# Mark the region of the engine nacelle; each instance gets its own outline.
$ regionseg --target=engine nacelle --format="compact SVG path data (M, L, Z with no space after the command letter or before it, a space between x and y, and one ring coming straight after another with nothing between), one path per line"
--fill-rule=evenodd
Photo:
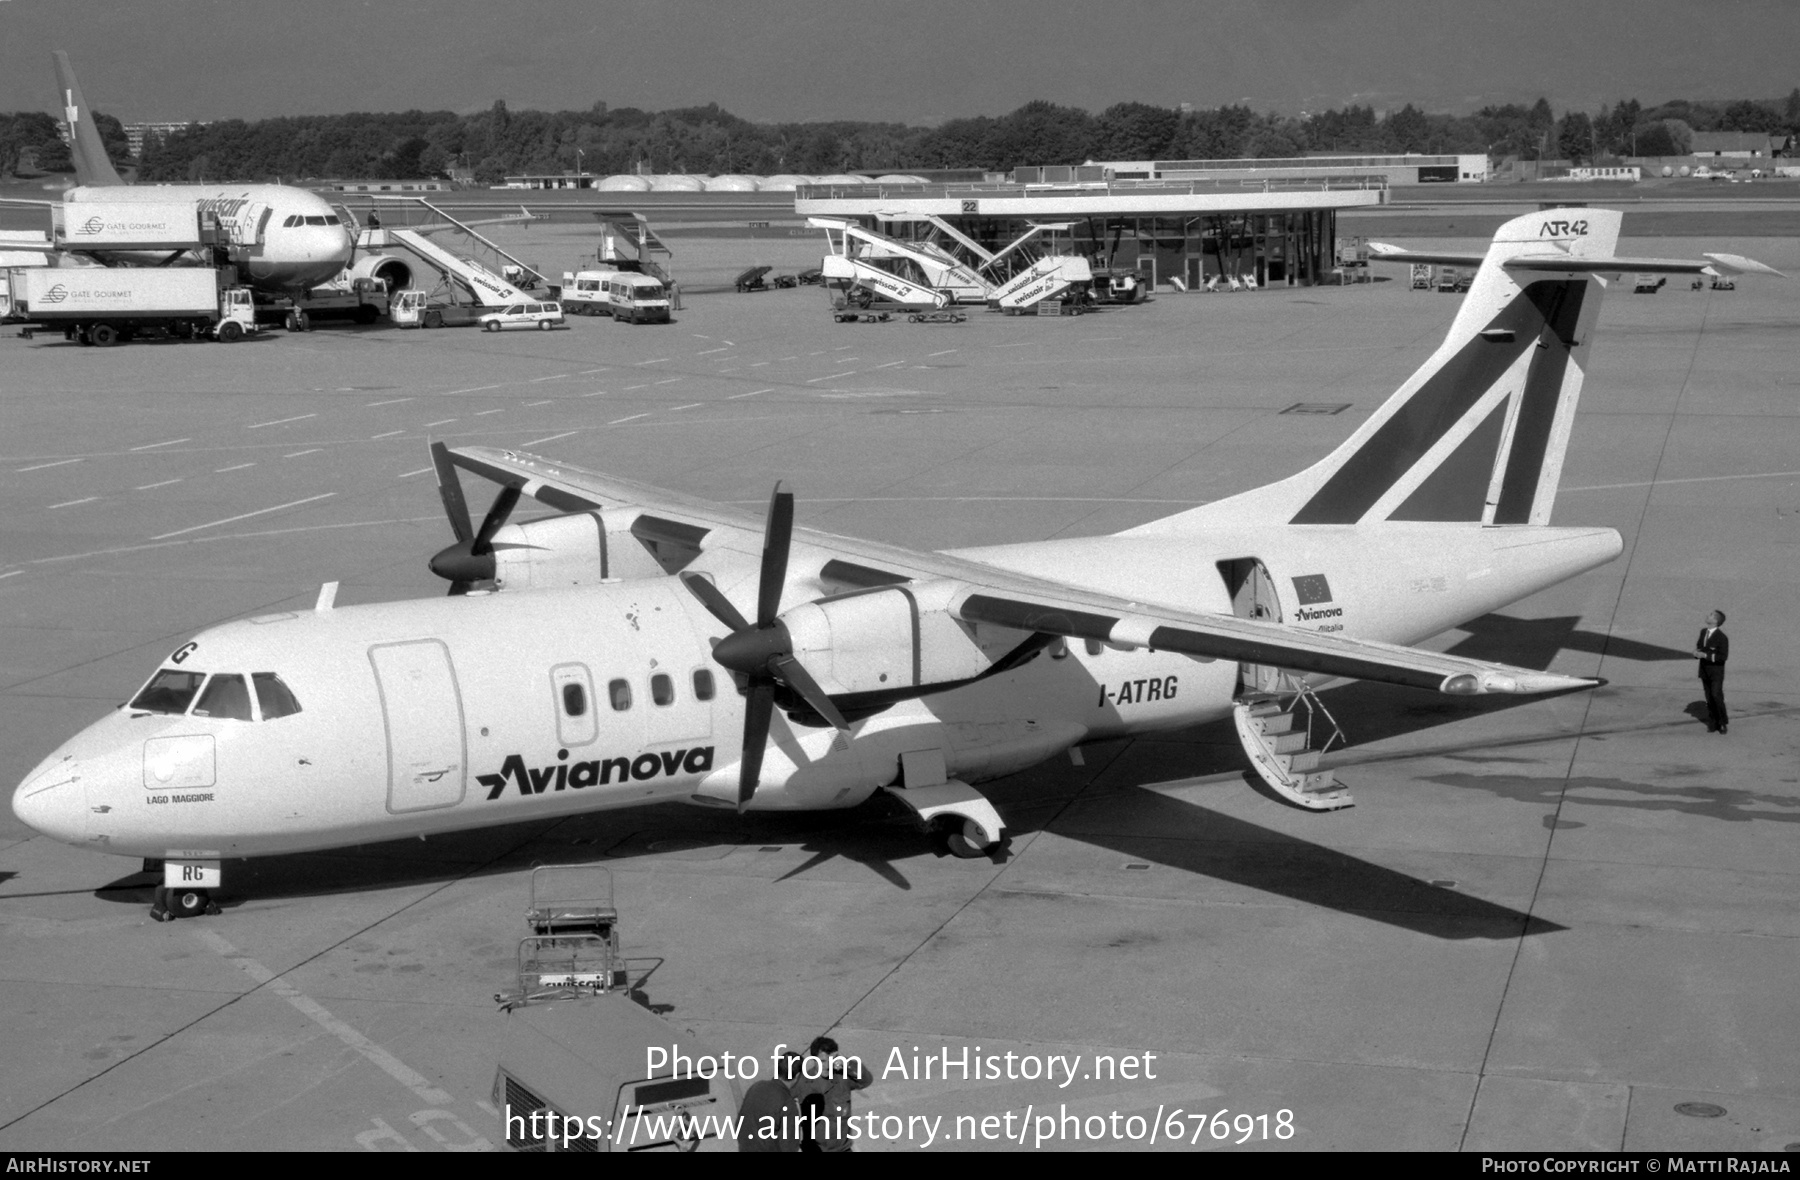
M780 616L792 640L794 653L829 694L870 692L945 683L977 677L1026 638L1023 633L999 629L977 629L951 616L947 604L961 586L952 582L929 582L857 591L796 606Z
M413 278L413 265L399 256L376 253L371 253L356 259L348 269L350 279L365 278L381 282L390 294L410 288Z
M496 588L503 590L559 588L596 584L610 580L629 580L665 576L668 570L630 529L639 512L593 510L509 524L497 531L492 540Z

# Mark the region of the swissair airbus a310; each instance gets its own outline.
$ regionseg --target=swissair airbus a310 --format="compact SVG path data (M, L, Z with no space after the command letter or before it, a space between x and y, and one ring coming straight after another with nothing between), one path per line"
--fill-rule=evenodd
M458 541L431 560L452 583L450 597L332 609L328 586L317 606L209 628L173 652L129 702L63 744L23 779L12 805L26 825L70 845L165 862L156 917L205 912L225 859L305 851L664 801L734 810L851 808L888 789L959 855L983 855L1002 841L1006 822L975 788L1082 743L1232 718L1256 773L1296 805L1325 811L1351 802L1293 724L1292 702L1330 678L1377 680L1449 695L1552 692L1594 686L1594 680L1467 659L1408 646L1612 560L1623 544L1614 529L1549 523L1607 274L1763 268L1747 261L1616 258L1620 213L1589 209L1532 214L1502 225L1484 256L1431 258L1480 266L1442 347L1335 451L1294 477L1111 535L928 554L794 527L793 497L778 489L764 518L521 453L434 445L440 491ZM478 528L463 501L460 470L494 480L502 490ZM542 520L506 523L522 495L556 511Z

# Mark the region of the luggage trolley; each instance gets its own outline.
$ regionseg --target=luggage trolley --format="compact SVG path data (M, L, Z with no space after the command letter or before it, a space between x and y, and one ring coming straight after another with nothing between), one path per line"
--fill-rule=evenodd
M621 953L611 873L604 867L580 865L534 867L530 880L527 922L533 934L521 940L517 950L519 999L524 1001L558 992L603 992L627 987L627 974Z

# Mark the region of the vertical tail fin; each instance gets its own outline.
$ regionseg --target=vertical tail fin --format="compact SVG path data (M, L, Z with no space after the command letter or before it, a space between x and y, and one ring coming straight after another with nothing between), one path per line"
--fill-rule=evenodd
M1623 215L1610 209L1548 210L1512 220L1499 227L1443 344L1353 435L1319 463L1288 479L1142 526L1131 533L1173 533L1221 524L1362 524L1389 520L1543 525L1549 522L1605 283L1594 274L1593 261L1613 257ZM1567 272L1553 269L1559 259L1571 263ZM1447 261L1440 256L1416 255L1424 261Z
M63 117L70 135L71 150L78 180L80 185L121 186L125 183L112 165L86 102L76 80L66 52L58 50L53 53Z

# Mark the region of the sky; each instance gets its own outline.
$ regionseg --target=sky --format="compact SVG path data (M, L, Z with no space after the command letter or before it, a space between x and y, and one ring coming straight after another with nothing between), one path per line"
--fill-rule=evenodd
M1635 97L1649 105L1672 98L1782 97L1800 84L1800 0L917 0L103 0L0 0L0 110L57 109L50 51L67 49L90 103L129 122L419 109L473 112L503 98L511 108L586 109L596 102L654 110L712 102L755 121L850 119L930 124L958 116L1002 114L1036 98L1098 111L1120 100L1208 107L1233 102L1292 114L1352 103L1466 113L1486 104L1547 98L1559 112Z

